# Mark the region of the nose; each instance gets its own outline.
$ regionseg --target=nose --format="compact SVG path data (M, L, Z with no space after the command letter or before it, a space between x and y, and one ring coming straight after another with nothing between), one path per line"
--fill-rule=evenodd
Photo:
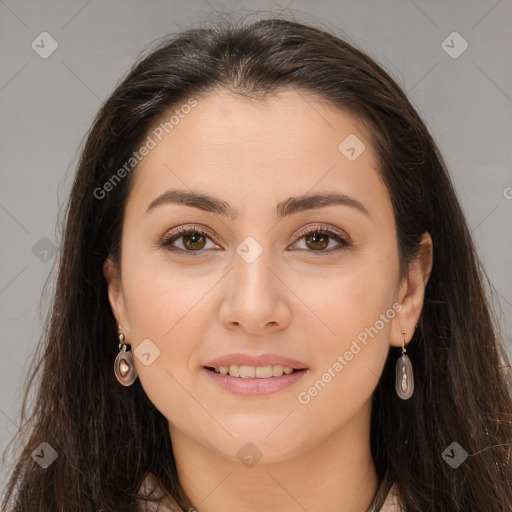
M254 335L263 335L279 331L286 328L291 320L291 314L289 300L291 294L285 283L284 277L279 271L270 251L263 251L258 258L250 262L237 255L234 259L233 268L224 281L224 295L219 314L221 322L229 329L238 329Z

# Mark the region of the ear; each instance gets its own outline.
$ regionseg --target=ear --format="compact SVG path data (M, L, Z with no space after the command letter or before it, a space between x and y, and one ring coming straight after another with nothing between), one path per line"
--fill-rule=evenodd
M120 268L108 257L103 264L103 272L107 283L109 300L112 311L118 326L121 325L122 331L125 335L130 332L130 328L126 312L126 306L122 286Z
M408 274L400 284L397 301L403 308L398 312L391 322L390 345L401 348L403 337L400 330L405 330L405 344L407 345L412 338L422 310L424 301L424 293L432 269L433 261L433 244L429 233L424 233L421 241L417 257L410 263Z

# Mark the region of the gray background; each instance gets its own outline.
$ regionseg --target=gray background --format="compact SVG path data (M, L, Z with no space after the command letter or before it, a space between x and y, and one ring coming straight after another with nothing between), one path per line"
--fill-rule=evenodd
M222 12L293 11L297 21L312 22L348 39L375 58L401 85L429 127L444 154L483 261L496 288L496 304L503 326L512 333L511 217L512 209L511 135L512 129L512 87L511 50L512 2L508 0L454 1L371 0L260 1L244 2L204 0L175 1L97 0L48 1L0 0L0 149L1 153L0 225L1 239L0 294L1 335L0 380L0 447L2 451L16 430L23 385L48 307L57 267L55 248L60 242L59 223L72 180L80 145L95 113L142 50L155 39L204 21L220 18ZM442 42L456 30L470 46L455 59L443 49ZM42 46L39 35L46 31L58 42L58 49L45 60L31 47L33 41ZM447 38L452 53L462 49L461 40ZM0 478L0 488L4 488L5 469ZM45 295L42 288L48 279Z

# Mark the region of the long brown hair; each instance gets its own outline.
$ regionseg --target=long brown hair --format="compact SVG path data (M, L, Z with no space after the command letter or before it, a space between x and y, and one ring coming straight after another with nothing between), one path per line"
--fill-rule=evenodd
M19 511L132 511L136 492L145 475L151 471L182 507L187 501L177 477L166 418L152 405L138 380L129 388L122 388L114 378L113 363L118 349L116 324L109 305L102 264L109 255L119 262L124 207L136 167L99 199L98 191L135 152L156 120L177 104L222 88L255 99L288 87L316 95L357 116L367 125L380 166L378 170L392 200L402 272L416 255L423 232L431 233L434 249L434 260L419 325L407 349L415 370L415 390L411 399L403 402L394 392L394 366L401 349L392 347L374 395L371 425L371 448L379 478L395 482L405 512L512 511L512 389L508 357L488 292L493 289L475 250L468 226L442 157L430 133L400 87L374 60L348 42L324 30L276 16L252 21L245 18L212 23L167 38L138 61L100 109L86 138L67 207L55 294L35 361L35 368L27 381L20 419L23 426L16 437L21 447L1 508ZM59 454L49 467L43 470L31 455L45 441ZM442 452L456 441L469 455L456 469L446 462ZM28 391L37 382L37 394L29 418L26 413Z

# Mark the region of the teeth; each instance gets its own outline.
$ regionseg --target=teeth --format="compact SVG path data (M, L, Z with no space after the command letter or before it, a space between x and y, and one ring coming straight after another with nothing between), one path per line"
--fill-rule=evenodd
M229 375L233 377L250 378L269 378L273 376L277 377L286 374L290 374L295 371L293 368L280 365L269 365L261 367L248 366L244 365L230 365L228 366L220 366L219 368L215 368L214 371L223 375Z

